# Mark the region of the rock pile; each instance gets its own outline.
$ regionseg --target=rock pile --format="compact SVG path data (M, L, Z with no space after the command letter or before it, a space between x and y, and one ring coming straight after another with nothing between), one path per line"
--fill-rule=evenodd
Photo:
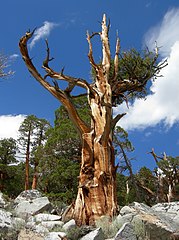
M85 226L78 228L75 223L74 219L72 219L66 223L62 221L62 217L58 215L52 214L53 207L49 200L36 190L29 190L21 193L12 203L8 203L4 198L2 193L0 193L0 239L5 240L27 240L31 239L38 240L98 240L153 240L160 240L179 239L179 202L161 203L150 207L142 203L135 202L127 206L122 207L119 214L112 222L104 216L96 222L96 228Z

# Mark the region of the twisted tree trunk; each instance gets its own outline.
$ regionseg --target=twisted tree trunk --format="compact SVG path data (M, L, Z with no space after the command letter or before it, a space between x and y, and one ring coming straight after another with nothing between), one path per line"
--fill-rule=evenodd
M83 134L82 139L82 158L80 174L79 179L79 185L77 198L75 204L74 213L74 217L76 220L78 225L85 224L93 224L96 219L103 215L108 215L112 217L116 212L117 208L116 191L116 170L115 165L114 150L112 145L111 128L111 108L107 106L99 103L99 99L95 98L90 99L91 104L92 122L92 128L91 132ZM108 91L104 90L104 98L108 98Z
M95 71L96 76L95 85L92 92L88 96L89 105L91 109L91 132L82 134L82 139L83 143L82 148L82 159L79 180L79 188L74 210L74 216L78 224L93 224L96 219L103 215L108 215L112 217L116 212L117 208L116 191L116 173L114 151L112 144L112 134L111 130L112 124L112 90L109 81L110 57L110 51L108 39L108 28L106 25L106 19L104 14L102 24L102 31L100 35L103 46L103 60L100 66L96 64L93 58L92 53L91 37L87 33L87 38L89 45L89 52L88 56L91 64Z
M112 217L116 212L117 208L116 191L116 173L114 165L114 155L112 146L104 147L101 143L94 143L98 139L91 137L91 134L84 136L83 142L85 146L83 149L83 158L79 179L79 186L77 198L75 204L74 213L74 217L76 220L78 225L85 224L93 224L96 219L103 215L107 215ZM109 154L107 158L107 151Z

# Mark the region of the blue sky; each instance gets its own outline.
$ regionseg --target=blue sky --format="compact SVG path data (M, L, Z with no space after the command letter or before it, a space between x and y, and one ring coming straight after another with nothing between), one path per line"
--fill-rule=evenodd
M179 103L179 27L179 4L178 0L124 0L107 0L93 0L89 1L81 0L74 1L64 0L33 0L26 2L19 0L7 0L1 2L1 12L0 16L1 28L0 51L10 57L10 67L15 73L11 78L4 80L0 79L0 138L9 137L16 137L19 125L23 120L25 115L33 114L40 118L45 118L53 124L54 118L54 111L58 108L60 103L44 89L31 77L24 64L20 56L18 45L19 40L24 33L29 29L33 30L36 26L38 30L30 47L30 54L35 64L39 67L39 71L42 72L41 66L45 56L45 46L44 39L48 38L51 54L55 59L52 63L53 68L59 71L65 66L65 73L76 77L80 77L90 80L90 67L87 56L88 50L88 45L86 39L86 30L91 32L100 31L100 22L104 12L111 21L110 37L111 47L111 53L115 52L116 29L117 30L121 41L121 46L124 51L134 47L140 50L146 45L150 48L154 50L154 43L157 42L160 47L161 59L168 58L169 65L162 72L163 77L152 82L151 89L152 93L146 100L137 101L127 109L125 105L120 106L114 110L114 113L121 112L125 112L129 113L118 123L129 132L129 137L135 148L135 152L131 155L137 160L134 160L134 169L137 170L142 166L153 168L155 164L152 158L148 153L153 147L157 153L160 154L165 151L168 155L179 156L179 113L178 109ZM95 55L95 59L99 60L101 55L100 40L93 41Z

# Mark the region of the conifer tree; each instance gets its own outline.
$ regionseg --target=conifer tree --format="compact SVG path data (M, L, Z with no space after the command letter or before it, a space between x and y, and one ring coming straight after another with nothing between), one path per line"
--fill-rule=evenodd
M79 77L73 77L65 74L63 68L60 73L52 69L49 65L51 60L48 42L46 40L47 54L43 64L43 68L46 74L42 76L34 65L29 55L27 43L33 35L34 31L26 33L20 40L19 45L22 57L28 69L34 78L55 97L60 101L67 111L69 116L79 133L82 147L81 158L81 168L79 178L78 192L73 211L73 217L76 221L78 225L85 224L94 224L95 220L103 215L113 216L117 211L116 182L116 174L117 168L115 164L115 155L112 138L113 134L113 130L120 119L125 116L125 113L119 114L113 118L113 108L125 101L127 104L130 99L138 97L145 97L147 93L146 83L152 78L157 76L161 68L165 66L166 63L158 64L158 47L153 54L147 50L140 54L134 49L127 52L122 52L120 48L120 41L117 36L114 58L112 59L109 41L109 35L110 23L108 24L106 20L106 16L104 13L101 25L101 31L90 34L87 31L87 39L89 47L89 51L88 55L89 61L94 73L94 78L92 82L86 80ZM75 87L81 87L86 93L90 110L90 124L86 123L80 116L73 102L73 91ZM102 60L99 64L95 60L93 54L92 39L96 36L100 37L102 48ZM59 82L64 81L69 85L65 88L61 89ZM52 82L47 80L52 78Z

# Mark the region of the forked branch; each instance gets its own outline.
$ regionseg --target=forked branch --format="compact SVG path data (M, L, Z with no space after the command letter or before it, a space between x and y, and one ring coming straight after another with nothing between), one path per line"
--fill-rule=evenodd
M98 34L99 33L93 33L90 37L88 30L87 33L87 39L89 46L89 51L88 56L90 63L92 66L96 71L97 74L99 67L95 62L93 57L93 53L91 39L92 37Z
M115 82L116 81L118 76L119 62L119 58L120 44L120 40L117 36L116 47L116 48L114 60L114 71L113 76L111 80L111 82Z
M115 127L117 123L122 117L126 115L126 113L124 113L116 115L112 121L112 125L111 123L112 126L111 127L112 131Z
M47 68L49 68L49 67L48 63L54 59L53 56L51 59L50 56L50 51L47 39L45 40L46 44L46 48L47 54L46 58L43 63L43 66Z
M84 133L89 132L90 130L88 126L86 124L80 117L77 112L71 100L71 97L66 94L66 92L60 89L56 79L62 79L68 81L70 84L73 83L86 89L88 89L88 85L85 80L83 80L67 76L66 76L62 73L57 73L52 69L49 66L49 61L53 60L50 57L50 52L47 40L46 43L47 49L47 54L46 58L43 63L43 67L47 73L45 77L42 77L33 64L31 59L29 56L27 45L28 40L32 37L35 30L31 32L29 31L20 39L19 46L22 57L29 71L36 80L54 96L62 103L67 110L71 119L81 135ZM53 80L54 86L52 86L49 82L45 81L48 76L52 78Z
M47 53L46 58L43 62L43 66L41 66L45 69L46 73L45 77L44 78L50 77L54 79L60 80L64 80L68 82L70 87L67 91L71 90L69 91L71 92L75 86L79 86L88 90L89 86L89 85L86 80L79 78L72 77L64 74L64 69L63 67L60 73L56 72L50 67L49 66L49 62L55 58L50 58L50 50L48 45L48 41L46 39L46 49ZM71 87L72 85L73 87L73 88Z
M163 158L155 154L154 149L153 147L151 152L147 152L152 155L157 164L158 164L158 159L163 160Z

